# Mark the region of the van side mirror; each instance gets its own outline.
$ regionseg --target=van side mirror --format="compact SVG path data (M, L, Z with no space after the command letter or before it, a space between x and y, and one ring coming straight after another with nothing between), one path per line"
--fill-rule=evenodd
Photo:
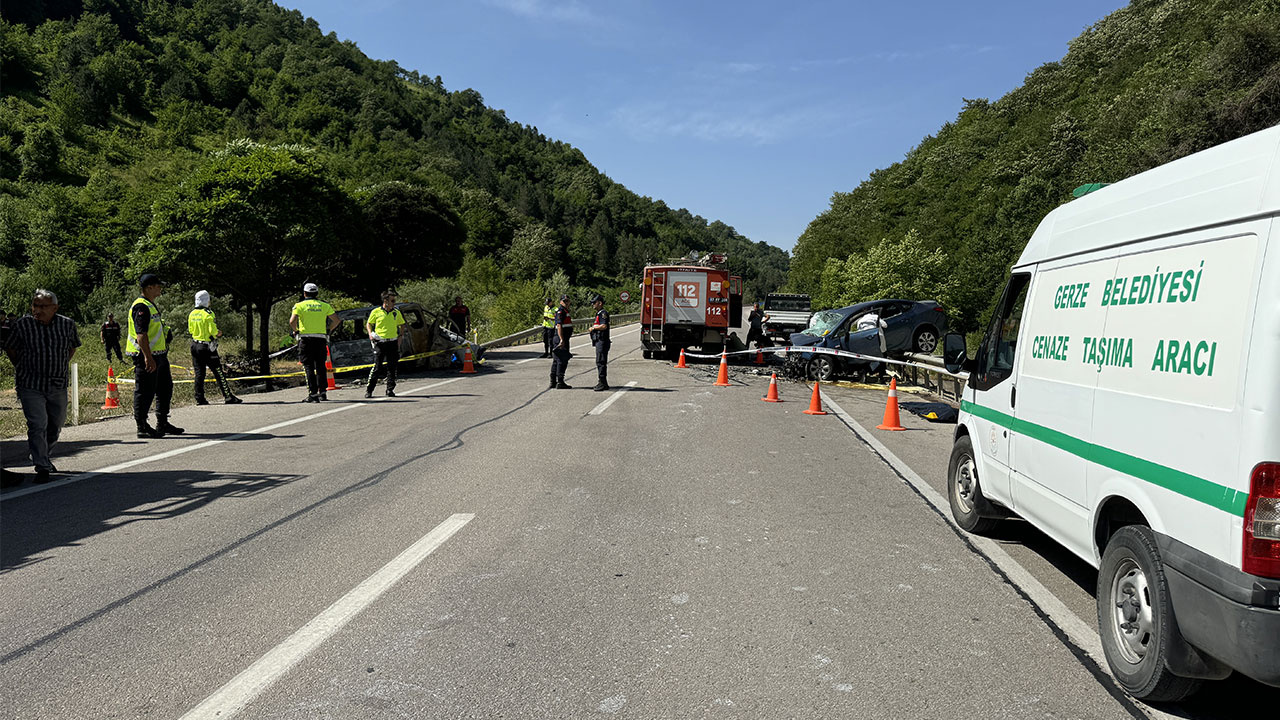
M944 336L944 364L947 371L954 374L963 370L971 370L971 363L967 356L967 350L964 336L958 333L949 333Z

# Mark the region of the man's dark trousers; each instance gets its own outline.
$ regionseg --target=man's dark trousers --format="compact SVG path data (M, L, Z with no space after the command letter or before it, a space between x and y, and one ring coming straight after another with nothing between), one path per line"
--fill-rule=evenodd
M111 359L113 350L118 360L123 361L123 356L118 339L113 340L106 340L104 343L108 362L110 365Z
M374 362L367 383L367 390L372 391L381 377L386 376L386 389L393 392L397 384L398 364L400 355L398 339L374 343Z
M554 328L543 327L544 355L550 355L553 342L553 338L555 334Z
M301 337L299 350L300 359L304 367L308 388L309 396L317 396L327 390L327 377L325 373L325 363L327 358L328 342L326 338L320 337Z
M603 341L595 343L596 361L596 365L598 377L598 384L607 386L607 371L608 355L611 345L611 341Z
M567 343L561 343L557 337L555 346L552 352L553 360L551 370L551 383L563 383L565 374L570 357L569 347Z
M220 357L207 342L194 341L190 344L193 361L194 383L194 397L199 400L205 399L205 382L206 369L211 370L224 397L229 397L231 394L229 386L221 368Z
M134 394L134 413L136 425L142 426L147 423L148 412L154 399L156 416L158 424L166 421L169 415L173 388L170 365L167 354L152 354L156 367L154 372L145 371L145 357L140 353L134 356L135 377Z

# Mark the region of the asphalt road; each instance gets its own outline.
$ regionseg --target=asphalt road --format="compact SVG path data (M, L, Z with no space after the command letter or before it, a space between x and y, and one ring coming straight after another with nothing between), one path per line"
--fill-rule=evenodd
M786 383L781 404L762 403L767 379L735 371L733 388L713 388L711 368L684 371L641 358L634 327L616 331L610 379L622 394L593 393L594 363L584 337L570 366L571 391L547 391L547 362L525 347L494 352L476 376L424 372L401 380L400 397L365 401L359 387L337 391L326 405L301 404L299 389L248 397L245 405L182 408L173 418L190 436L137 442L127 419L68 429L55 459L67 479L0 494L0 715L6 718L211 717L279 718L716 717L783 718L1128 718L1148 712L1127 699L1021 588L1010 582L837 416L804 416L808 392ZM931 468L950 431L904 416L914 431L886 439L906 462ZM1087 619L1076 572L1031 546L1046 586ZM831 390L852 419L874 413L876 390ZM10 459L21 444L6 440L0 450ZM1018 554L1026 533L1006 540Z

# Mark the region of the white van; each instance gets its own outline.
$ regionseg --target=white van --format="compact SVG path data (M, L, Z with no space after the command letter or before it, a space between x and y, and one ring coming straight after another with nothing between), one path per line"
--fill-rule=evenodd
M1052 211L1040 224L1015 266L975 359L967 360L960 335L946 337L948 367L970 369L948 474L952 513L964 529L981 534L1010 513L1024 518L1099 569L1097 602L1100 637L1112 672L1127 693L1151 700L1181 700L1206 679L1224 679L1233 669L1269 685L1280 685L1280 130L1277 126L1173 162L1086 195Z

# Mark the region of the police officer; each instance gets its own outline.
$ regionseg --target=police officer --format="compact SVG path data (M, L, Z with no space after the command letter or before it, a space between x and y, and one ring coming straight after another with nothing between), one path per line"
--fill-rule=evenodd
M389 290L381 293L382 305L371 311L366 324L366 330L373 346L374 360L367 382L365 397L371 398L378 379L385 374L387 378L385 396L395 397L394 389L396 385L399 356L399 340L400 328L405 322L403 314L396 306L396 295Z
M194 397L197 405L208 405L204 391L204 383L206 368L211 371L224 398L224 404L238 404L244 402L232 393L222 369L218 352L218 338L222 335L216 324L216 316L210 309L211 296L207 291L201 290L195 294L195 306L188 316L188 328L191 338L190 347L194 372Z
M139 283L142 293L132 304L129 315L126 354L132 357L135 369L134 414L138 438L160 438L167 434L182 434L185 430L168 422L173 385L167 350L169 333L154 302L163 292L163 283L156 275L148 273L141 276ZM146 423L153 399L155 403L156 426L152 428Z
M554 333L555 318L556 308L551 297L547 297L545 301L542 320L542 334L544 346L544 353L539 357L546 358L551 356L552 341Z
M564 376L570 356L569 342L573 331L572 322L569 312L569 295L561 295L558 309L555 314L553 327L555 335L553 342L550 389L572 389L564 381Z
M318 286L312 282L303 285L303 300L294 305L289 321L290 327L298 338L300 359L304 367L308 386L308 396L303 402L312 403L327 399L325 378L325 365L328 349L328 334L339 322L331 305L318 299Z
M599 294L595 294L591 299L592 306L596 313L594 321L590 329L590 339L596 351L596 363L598 378L598 382L592 389L596 391L603 391L611 389L607 383L607 372L608 354L611 346L610 333L610 315L604 308L604 298Z

